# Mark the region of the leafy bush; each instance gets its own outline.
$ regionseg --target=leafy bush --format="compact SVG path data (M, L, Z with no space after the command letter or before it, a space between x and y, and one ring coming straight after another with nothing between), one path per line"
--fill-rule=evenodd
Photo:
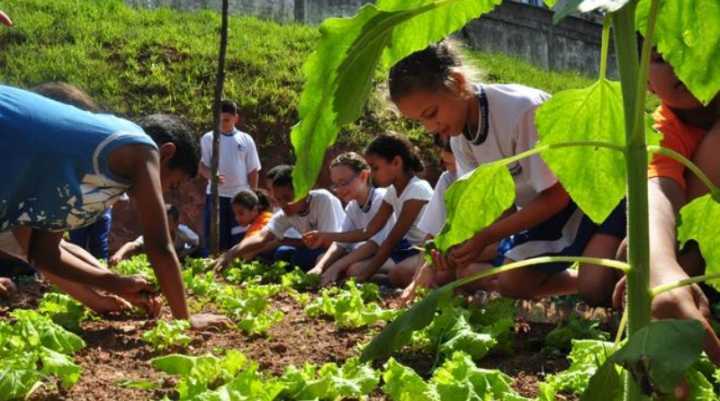
M38 312L49 317L57 324L68 330L76 332L80 330L79 323L86 318L87 309L83 305L67 295L59 293L45 293L38 304Z
M0 367L0 401L25 398L42 384L42 382L53 377L58 379L61 386L67 389L77 382L82 371L81 367L73 362L71 355L86 346L85 342L79 337L53 322L50 318L42 315L35 311L18 309L10 313L14 323L0 322L0 359L3 363Z
M185 320L176 320L172 321L158 320L155 327L143 334L143 340L152 346L155 351L161 352L173 348L181 347L183 348L190 344L192 338L185 333L190 327L190 323Z
M354 281L348 280L343 288L335 287L324 289L320 292L319 296L312 301L304 308L309 317L324 316L332 317L340 328L354 328L363 327L379 321L387 321L397 315L398 311L383 309L375 300L379 300L379 290L376 284L369 283L358 286Z

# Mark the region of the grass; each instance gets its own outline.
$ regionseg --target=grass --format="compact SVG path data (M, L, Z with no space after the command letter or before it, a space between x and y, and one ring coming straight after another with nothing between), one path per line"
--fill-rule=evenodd
M0 29L0 82L23 87L30 87L48 81L66 81L83 88L109 111L131 118L154 112L168 112L183 115L199 133L209 130L212 122L211 107L217 62L219 14L211 11L185 12L164 8L151 10L130 8L120 0L25 0L4 4L4 9L17 24L13 29ZM297 120L296 106L302 86L302 64L318 40L317 27L294 24L280 24L249 17L231 16L225 94L240 104L244 128L255 136L261 152L272 150L274 159L290 159L288 133ZM587 86L592 80L577 73L561 73L549 72L517 59L502 55L468 52L468 59L480 69L485 82L516 82L554 92L569 88ZM399 118L391 109L383 92L379 89L367 105L365 115L339 135L339 147L360 149L377 133L390 130L406 133L429 154L431 140L418 127ZM384 77L377 75L380 84Z

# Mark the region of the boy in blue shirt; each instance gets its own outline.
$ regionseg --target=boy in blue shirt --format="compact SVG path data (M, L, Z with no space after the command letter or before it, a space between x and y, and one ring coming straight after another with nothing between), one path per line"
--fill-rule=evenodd
M31 263L38 270L78 286L103 290L121 297L153 314L158 314L160 306L147 282L139 277L126 277L98 268L61 243L64 232L91 224L109 207L127 191L134 197L143 226L146 250L163 293L167 297L174 319L188 319L197 327L218 320L217 316L197 315L190 318L181 279L179 265L169 234L162 191L176 187L196 174L198 159L197 145L188 128L177 118L166 115L152 115L142 120L141 127L129 121L109 115L90 113L17 88L0 85L0 168L8 175L0 184L0 250L6 254Z

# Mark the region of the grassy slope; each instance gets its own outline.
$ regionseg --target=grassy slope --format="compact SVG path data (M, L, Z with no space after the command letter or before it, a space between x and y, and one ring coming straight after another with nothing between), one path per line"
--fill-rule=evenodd
M127 7L121 0L24 0L6 4L4 8L16 23L16 28L0 30L0 82L26 87L53 80L67 81L84 88L110 111L131 117L158 111L182 114L200 131L208 130L211 123L210 110L216 67L218 14L208 11L193 13L173 11L168 9L144 10ZM226 96L237 100L243 109L244 126L256 136L261 150L287 146L289 129L297 120L295 107L302 85L302 63L311 50L318 36L315 28L293 24L283 25L247 17L232 17L227 66ZM567 88L587 85L590 80L576 73L551 73L506 56L468 52L469 57L483 72L487 82L517 82L554 92ZM363 146L373 134L386 129L408 132L426 146L429 138L391 113L380 92L370 102L365 116L339 136L344 148Z

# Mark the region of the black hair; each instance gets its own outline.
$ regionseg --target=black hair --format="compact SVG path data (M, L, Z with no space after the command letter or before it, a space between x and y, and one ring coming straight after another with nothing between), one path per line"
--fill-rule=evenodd
M173 218L176 222L179 221L180 216L178 208L175 206L170 204L166 204L166 212L168 216Z
M419 89L431 91L435 91L443 87L447 87L448 82L452 81L450 74L454 68L462 66L462 61L460 57L448 42L444 41L429 46L406 57L394 65L390 70L388 82L390 97L394 102Z
M273 187L288 187L293 189L293 184L292 173L293 167L289 165L279 165L274 167L268 172L267 176L270 180Z
M36 93L59 102L71 105L83 110L93 112L98 112L99 108L96 102L84 91L78 87L68 83L56 81L41 84L33 88L32 91Z
M169 167L173 169L180 169L186 173L191 177L195 177L198 168L199 158L199 149L198 142L192 133L188 125L180 118L176 116L167 114L152 114L141 119L138 123L143 129L154 141L159 146L168 143L173 143L176 148L175 152L169 163Z
M263 190L257 189L255 190L242 190L236 194L232 200L232 205L237 205L249 210L252 210L257 208L258 212L264 212L270 210L270 202L268 194Z
M330 167L340 166L344 166L350 168L353 172L358 173L370 169L369 165L361 155L355 152L346 152L339 155L331 162Z
M235 115L239 114L238 113L238 108L237 104L233 101L228 99L226 99L221 101L221 113L227 113Z
M403 167L406 173L419 173L424 169L423 164L413 146L407 138L401 135L392 133L382 134L377 137L366 147L365 154L372 154L380 157L389 162L396 157L400 157L403 162Z

